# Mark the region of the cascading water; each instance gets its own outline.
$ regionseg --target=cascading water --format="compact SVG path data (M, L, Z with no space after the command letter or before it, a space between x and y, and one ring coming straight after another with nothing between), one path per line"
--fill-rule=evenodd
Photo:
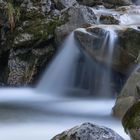
M80 93L84 89L90 90L92 94L94 88L96 87L95 80L102 72L101 68L99 64L93 61L86 55L81 53L76 42L74 38L73 32L66 40L56 57L50 65L47 71L42 78L40 82L36 92L43 92L46 94L36 94L31 90L20 89L18 90L0 90L4 94L0 94L0 102L2 107L2 111L0 111L0 120L2 120L3 124L0 124L0 134L2 140L11 140L12 137L15 140L19 139L22 140L27 139L42 140L51 139L55 135L61 132L66 129L70 128L78 124L85 122L90 122L95 123L106 126L112 128L128 140L126 136L123 132L123 129L118 121L111 116L111 109L114 104L114 100L110 99L96 99L83 98L85 99L75 98L62 98L61 93L68 89L76 89L80 89ZM108 65L111 65L111 60L113 53L113 46L115 39L115 33L111 30L106 31L106 36L102 43L104 48L100 51L107 52L106 56L108 56L106 60ZM57 98L51 98L51 100L48 99L48 94L52 94L52 96ZM101 81L107 80L103 78L98 84L101 89ZM12 122L12 123L7 125L4 123L8 119L8 123ZM110 79L110 71L108 71L107 75ZM69 94L72 94L73 90L70 90ZM7 136L7 132L12 132L10 133ZM83 93L87 95L87 92ZM13 121L16 123L13 125ZM17 131L19 135L17 137ZM3 104L3 102L6 103L8 104ZM7 97L7 92L9 93ZM96 72L98 73L96 76ZM101 93L104 94L104 92Z
M106 62L105 62L107 66L107 68L102 70L102 76L100 81L101 83L100 82L99 95L102 97L108 97L112 95L111 83L112 73L111 69L112 67L113 52L114 52L115 43L117 36L114 30L110 28L107 28L106 31L107 32L106 35L105 41L102 47L104 48L102 50L101 53L102 56L105 50L106 52ZM107 48L107 52L106 50Z
M76 66L78 59L80 53L78 48L74 39L74 33L72 32L68 37L62 46L61 50L60 51L47 70L47 71L41 80L38 86L38 89L40 89L40 91L48 93L51 92L59 93L64 91L64 90L68 88L72 88L74 85L75 72Z
M98 47L100 46L100 58L104 59L104 66L102 66L102 63L92 60L89 56L83 53L80 50L78 45L74 38L74 32L71 33L62 46L58 54L52 62L43 76L35 92L41 93L41 92L46 94L35 94L33 90L23 89L8 89L10 90L1 89L0 100L1 105L0 112L0 119L3 123L8 117L8 121L13 123L13 119L17 124L11 127L7 126L3 128L1 124L0 130L1 140L11 140L11 136L15 140L24 138L25 135L31 139L39 140L50 139L56 134L66 129L74 126L77 124L89 121L90 122L99 124L107 126L115 130L125 137L125 140L129 140L123 132L123 129L120 123L112 117L110 116L111 110L114 104L114 100L109 98L112 96L112 89L111 85L112 75L112 68L111 70L114 49L117 36L114 29L110 25L110 28L105 28L105 34L101 42L96 42ZM98 17L97 23L100 24L100 17L102 14L120 16L120 25L116 25L119 27L128 25L133 24L138 24L140 20L139 9L137 14L132 12L132 13L121 14L114 11L110 9L94 10ZM74 97L79 93L78 95L88 97L87 95L93 95L97 97L101 97L105 99L82 98L82 100ZM67 97L68 98L62 98L65 94L74 95L72 99ZM83 32L92 35L84 29L79 29ZM24 126L16 125L20 122L24 122ZM53 95L50 101L47 95ZM7 137L7 130L12 131ZM20 132L20 137L16 137L17 132ZM22 110L20 114L18 110ZM28 121L31 121L30 126ZM36 134L32 131L35 130ZM59 96L61 100L58 99ZM3 102L8 104L3 104Z
M106 29L105 37L102 42L102 46L100 52L101 56L99 57L104 57L105 54L105 63L107 66L106 70L104 67L101 71L100 64L96 63L88 58L85 54L81 54L79 47L77 43L74 38L74 33L72 32L65 41L62 47L57 55L50 65L40 82L38 86L38 90L44 93L50 93L52 94L57 93L54 95L62 95L62 93L66 94L67 91L70 95L78 94L78 92L81 92L81 95L83 92L85 96L90 94L102 97L111 97L111 89L110 85L111 81L111 64L114 47L114 45L116 37L115 31L112 30L114 29ZM98 83L98 88L96 89L95 90L96 86L94 80L99 78L97 76L98 71L100 71L101 78L99 82ZM85 29L79 28L81 29L76 29L89 34ZM82 58L84 62L80 63ZM101 45L99 44L94 44L97 45ZM96 73L97 75L93 74ZM97 89L99 88L100 90Z

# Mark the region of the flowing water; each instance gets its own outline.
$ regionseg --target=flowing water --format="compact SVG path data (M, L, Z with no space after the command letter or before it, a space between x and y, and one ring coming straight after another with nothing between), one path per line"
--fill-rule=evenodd
M76 125L78 125L84 122L88 122L95 123L99 125L103 125L113 129L121 135L125 140L129 140L128 136L124 132L123 128L120 121L116 119L111 116L112 107L114 106L115 102L114 96L116 96L112 94L112 89L111 85L113 77L113 72L111 68L114 49L117 38L114 28L110 24L110 28L106 28L106 34L103 40L95 45L100 46L101 48L100 53L100 57L105 58L105 63L106 67L103 66L90 58L88 55L81 52L79 44L75 41L73 31L69 36L63 44L60 50L52 62L47 69L42 78L37 88L33 89L0 89L0 140L49 140L55 135ZM131 6L125 10L121 9L112 10L114 9L105 9L104 7L96 8L91 8L94 12L97 18L97 24L101 24L101 15L110 16L110 15L116 18L120 22L119 25L114 25L118 28L124 28L125 26L136 25L140 24L140 6L135 7ZM84 29L78 29L81 31L90 35L93 35ZM139 5L139 0L134 1Z
M117 35L113 29L109 28L107 28L106 31L107 32L106 35L108 37L105 37L105 41L103 42L104 44L103 43L103 48L101 52L101 56L102 55L106 52L103 52L107 50L105 49L108 49L106 53L107 53L106 56L107 54L106 65L108 66L107 69L103 69L103 72L101 74L102 76L100 82L101 82L100 85L102 87L98 88L100 89L98 96L99 95L102 97L107 97L112 95L111 83L112 73L111 68L113 56L114 51L115 43L117 39Z
M112 107L114 106L115 100L112 96L111 82L112 78L112 69L111 69L113 53L117 36L113 28L106 28L106 34L104 38L101 43L101 48L100 57L104 54L107 56L105 60L107 67L103 67L98 63L94 61L88 56L80 51L79 44L75 41L73 31L69 36L64 43L56 56L45 72L37 88L33 89L0 89L0 140L49 140L55 135L65 130L81 123L86 122L96 123L99 125L103 125L111 128L123 136L125 140L129 140L128 136L125 134L120 121L112 117L111 114ZM131 13L122 14L119 19L120 19L120 26L124 25L139 24L140 18L139 13L135 13L134 11L129 12ZM118 12L111 10L104 9L96 10L98 9L93 9L98 18L97 22L100 24L100 17L103 13L107 15L112 14L117 17L118 16ZM81 31L92 35L85 30L80 28Z
M97 24L102 24L101 21L101 15L112 17L113 15L114 19L115 19L119 21L119 25L139 25L140 23L140 6L134 7L133 5L128 8L129 7L124 8L123 6L121 10L121 8L115 9L117 10L111 9L107 9L103 7L98 8L100 9L95 8L91 8L95 14L97 18ZM127 10L124 10L125 9Z
M77 63L80 53L79 49L78 48L74 39L74 33L72 32L66 40L62 46L61 50L60 51L57 55L56 57L50 65L40 82L38 86L38 90L42 92L50 92L62 93L65 89L70 88L72 88L74 85L75 71Z
M67 129L84 122L89 122L94 123L112 128L127 140L129 139L124 132L122 127L121 122L111 116L111 111L115 101L114 99L110 98L111 90L108 83L105 88L102 84L103 81L110 82L111 74L110 68L113 51L116 35L113 30L107 29L106 34L105 40L103 42L105 48L101 49L102 51L107 49L108 56L106 60L108 68L100 72L103 76L106 71L106 76L101 79L100 83L98 83L102 92L100 98L96 98L99 96L87 96L92 93L93 87L97 87L93 81L94 77L93 71L97 72L100 68L97 63L95 63L87 56L81 53L78 45L74 39L74 35L72 32L70 35L62 46L61 49L48 68L42 78L37 88L33 89L0 89L0 140L32 140L49 140L55 135ZM79 83L79 78L81 78L80 81L86 81L86 83ZM107 98L102 98L104 96L109 97ZM83 61L81 64L81 59ZM84 93L84 98L82 97Z
M111 109L114 104L114 100L110 99L104 99L84 98L61 98L63 97L57 98L51 98L45 94L43 95L35 94L33 90L29 89L1 89L0 100L0 139L3 140L41 140L49 140L55 135L67 129L80 124L84 122L89 122L94 123L112 128L122 136L123 136L125 140L130 140L125 134L120 121L116 120L115 118L111 117Z

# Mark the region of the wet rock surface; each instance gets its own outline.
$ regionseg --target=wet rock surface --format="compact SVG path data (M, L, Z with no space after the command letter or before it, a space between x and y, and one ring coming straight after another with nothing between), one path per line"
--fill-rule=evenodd
M128 109L128 110L124 116L122 122L124 127L127 134L129 134L132 140L139 140L140 136L139 138L140 134L140 115L139 117L140 111L140 102L138 102L136 103Z
M121 92L119 96L116 101L116 103L113 110L114 111L114 115L120 118L123 118L124 115L129 108L140 99L139 89L140 75L139 68L138 68L135 70L134 71L128 79Z
M133 28L127 27L118 28L120 27L118 26L112 26L111 28L115 30L117 38L116 39L117 42L116 42L114 50L114 54L112 59L112 67L117 71L121 73L127 73L128 69L137 63L136 62L136 61L139 54L139 45L140 32L132 27ZM100 54L102 47L103 49L103 44L100 44L101 41L105 40L105 35L106 37L108 33L107 28L108 30L108 26L102 26L98 25L100 26L93 26L88 28L83 31L83 30L84 29L75 31L75 36L81 46L81 48L93 58L100 62L105 63L106 61L106 57L108 56L102 55Z
M95 139L102 140L123 140L123 138L117 134L117 133L112 130L108 128L99 126L94 124L89 123L85 123L80 126L77 126L67 131L65 131L62 133L58 135L51 139L54 140L97 140Z

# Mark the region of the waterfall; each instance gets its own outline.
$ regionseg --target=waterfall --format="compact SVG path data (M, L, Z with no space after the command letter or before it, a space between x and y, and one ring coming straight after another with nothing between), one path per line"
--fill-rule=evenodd
M116 35L115 31L111 28L111 29L107 28L106 30L105 28L105 35L103 40L94 45L100 46L100 57L105 59L105 67L100 64L101 63L93 60L84 53L81 53L84 51L80 51L78 44L75 40L74 37L74 33L72 32L65 41L60 50L52 62L43 76L38 86L39 91L41 91L44 93L57 93L54 95L70 95L68 96L74 95L74 96L78 95L82 96L93 95L99 97L110 97L112 96L111 87L111 73L112 73L111 69L114 46L115 41L116 39ZM87 33L85 29L80 28L79 31L92 35L93 34Z
M78 60L78 59L80 52L75 41L74 37L74 33L72 32L65 41L61 47L60 51L58 53L48 68L46 73L43 76L38 86L38 89L41 91L45 92L49 93L47 92L53 93L51 92L59 93L63 91L68 88L70 88L74 86L75 72L76 67L76 63Z
M104 54L104 50L105 52L107 48L106 56L107 54L106 58L106 62L105 62L107 66L107 68L102 70L102 76L100 82L99 92L99 96L103 97L107 97L112 95L111 83L112 75L112 63L113 55L115 44L117 38L117 34L115 32L112 28L107 28L106 31L107 32L106 35L105 41L103 46L104 48L104 49L101 54L101 56L103 52Z

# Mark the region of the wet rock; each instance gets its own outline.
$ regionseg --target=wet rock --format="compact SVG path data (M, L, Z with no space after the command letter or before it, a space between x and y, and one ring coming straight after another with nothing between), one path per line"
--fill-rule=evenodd
M96 26L92 26L83 30L79 30L75 31L75 36L78 41L80 44L82 49L86 52L94 59L102 63L105 63L107 58L107 57L105 54L101 55L101 49L103 46L103 44L100 44L104 42L109 33L109 29L112 28L112 32L114 30L116 33L116 39L113 41L117 41L113 44L115 45L114 50L115 53L113 54L112 63L112 68L119 72L123 74L127 73L128 69L137 63L136 62L136 61L139 54L139 49L140 33L137 29L124 27L120 28L118 27L120 26L111 26L108 28L108 26L104 25L94 25Z
M119 24L120 23L118 19L113 16L107 15L101 15L100 18L100 23L103 24Z
M41 0L41 7L43 12L45 13L49 13L51 10L52 3L51 0Z
M65 8L67 8L78 5L77 1L75 0L54 0L54 2L56 6L57 9L61 10Z
M51 139L54 140L98 140L96 139L101 140L123 140L123 138L117 134L117 133L112 130L108 128L99 126L94 124L89 123L85 123L80 126L77 126L67 131L65 131L62 133L58 135Z
M91 6L100 5L104 5L106 7L110 7L108 8L114 7L123 6L132 4L132 1L130 0L110 0L112 1L108 0L76 0L81 4Z
M115 105L113 109L114 115L120 118L123 118L124 115L129 108L140 99L139 87L140 79L140 72L138 67L131 75L124 86L121 92L121 93L117 99Z
M123 118L122 123L127 134L129 134L132 140L139 140L140 136L140 114L139 116L140 112L140 103L139 101L137 102L132 106L130 107L126 113Z
M59 42L67 35L72 31L76 29L81 26L85 25L86 24L94 24L96 22L96 18L94 13L89 7L83 6L79 6L77 7L71 7L67 9L62 13L62 17L60 18L64 18L65 23L61 26L57 27L55 32L57 41Z
M130 107L137 101L134 96L123 96L125 97L121 96L123 97L119 96L119 98L118 96L115 104L115 107L113 109L113 115L120 119L122 119L125 114Z

